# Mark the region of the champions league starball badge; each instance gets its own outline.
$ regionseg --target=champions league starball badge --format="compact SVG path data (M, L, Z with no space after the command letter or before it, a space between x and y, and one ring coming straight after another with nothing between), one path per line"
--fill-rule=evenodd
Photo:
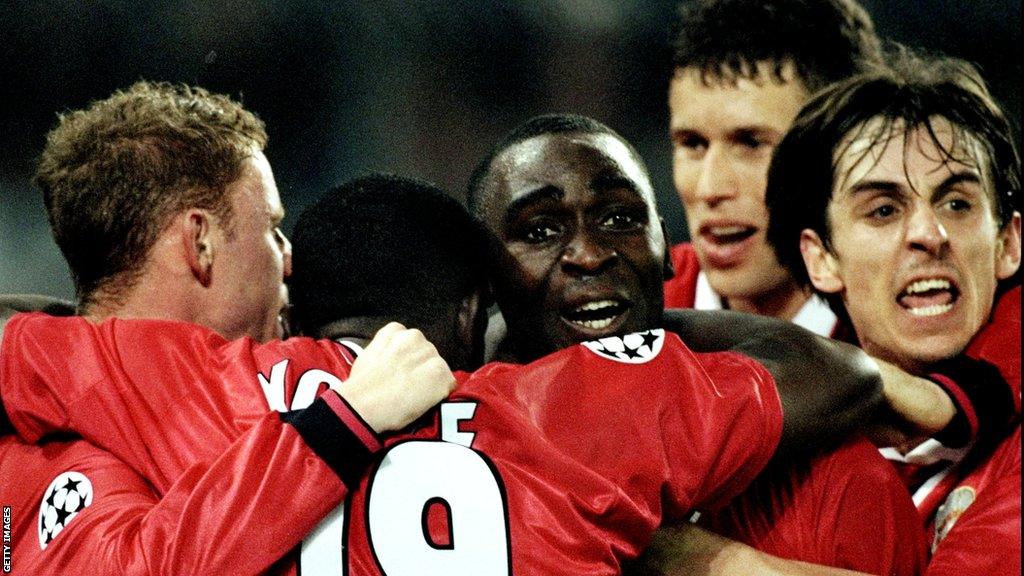
M67 471L57 476L51 483L45 492L40 508L38 527L39 542L41 549L45 549L52 540L70 523L79 512L90 505L93 499L93 489L90 481L85 475L74 471Z
M934 538L932 544L933 554L939 544L948 534L959 518L973 503L976 497L976 490L970 486L961 486L952 492L938 509L936 513Z
M596 341L584 342L583 345L600 356L619 362L633 364L642 364L656 357L662 348L664 340L664 329L654 329L641 332L633 333L620 337L616 336L604 338Z

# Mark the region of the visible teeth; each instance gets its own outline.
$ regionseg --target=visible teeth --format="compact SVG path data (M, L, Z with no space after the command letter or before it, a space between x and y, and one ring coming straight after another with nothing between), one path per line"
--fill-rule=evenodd
M581 325L589 329L603 329L611 325L613 318L606 318L608 319L588 320L574 320L573 322L577 324Z
M951 303L945 304L928 306L917 308L909 308L908 311L913 315L920 317L926 317L935 316L946 312L953 308L953 304Z
M718 236L722 236L738 234L745 232L747 228L743 226L724 226L720 227L714 227L709 230L714 235Z
M611 300L603 300L601 301L589 302L575 309L577 312L598 310L610 307L616 306L618 304Z
M931 290L950 289L951 285L949 281L944 279L926 279L917 281L908 286L905 291L908 294L913 294L926 292Z

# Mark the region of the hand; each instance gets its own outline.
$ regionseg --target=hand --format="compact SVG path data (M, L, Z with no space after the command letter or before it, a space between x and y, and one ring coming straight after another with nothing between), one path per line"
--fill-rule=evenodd
M454 389L455 379L447 364L419 330L406 328L400 324L392 322L380 329L353 364L350 376L344 383L341 395L376 433L401 429L413 421L446 397Z
M946 392L939 386L930 380L912 375L894 365L879 359L875 359L882 377L887 408L879 419L866 432L875 444L881 446L892 446L906 450L942 430L953 418L956 413L956 408Z

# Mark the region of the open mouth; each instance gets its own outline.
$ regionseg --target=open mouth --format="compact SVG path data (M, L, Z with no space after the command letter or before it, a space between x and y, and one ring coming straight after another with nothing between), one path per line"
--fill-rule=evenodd
M732 225L726 226L711 226L707 227L702 231L705 238L710 241L717 244L729 244L743 241L752 236L756 233L757 228L752 226Z
M628 305L620 301L607 299L588 302L562 313L562 318L572 324L590 330L602 330L612 325L615 320L628 310Z
M931 317L940 315L951 310L959 297L959 289L948 280L940 278L930 278L915 281L906 287L897 298L897 302L911 314L918 317Z

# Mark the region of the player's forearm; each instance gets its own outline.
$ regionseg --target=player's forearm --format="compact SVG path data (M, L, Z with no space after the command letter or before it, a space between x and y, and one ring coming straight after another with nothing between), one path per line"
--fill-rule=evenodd
M877 365L859 348L818 336L791 323L771 318L725 311L705 312L686 310L671 310L665 312L665 327L680 334L690 347L696 351L730 350L744 354L761 363L773 376L782 402L785 421L778 453L782 455L811 451L835 444L852 430L875 417L884 399L881 376Z
M933 436L948 426L956 414L957 408L945 391L930 380L907 373L898 367L885 361L875 359L881 373L888 407L870 430L869 434L875 443L882 446L911 446L919 443L922 439Z
M742 543L721 536L694 525L686 525L674 527L664 527L657 532L650 546L624 576L675 576L690 575L713 576L812 576L855 576L863 573L779 558L759 551Z

